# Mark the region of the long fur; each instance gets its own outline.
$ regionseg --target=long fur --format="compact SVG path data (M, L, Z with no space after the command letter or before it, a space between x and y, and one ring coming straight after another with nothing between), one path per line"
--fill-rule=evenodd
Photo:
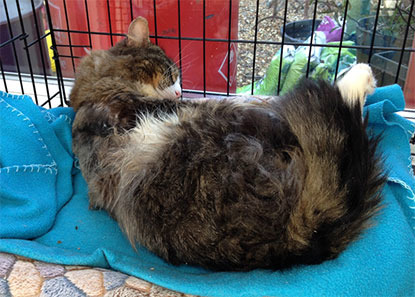
M325 260L334 258L370 224L370 219L379 209L381 188L385 181L380 158L376 152L378 139L366 135L367 118L362 122L360 101L343 100L338 88L322 81L303 80L295 90L285 96L276 98L261 104L239 103L232 100L192 102L153 98L144 95L129 85L140 85L111 78L116 86L102 84L102 90L93 89L102 79L90 60L95 59L94 52L81 63L82 71L94 72L89 77L97 77L96 82L77 80L71 97L77 113L73 128L73 150L79 159L83 174L88 184L91 207L105 209L116 219L133 245L138 242L170 263L196 265L215 270L249 270L257 268L282 269L298 264L318 264ZM109 53L117 61L116 49ZM122 60L128 55L120 54Z

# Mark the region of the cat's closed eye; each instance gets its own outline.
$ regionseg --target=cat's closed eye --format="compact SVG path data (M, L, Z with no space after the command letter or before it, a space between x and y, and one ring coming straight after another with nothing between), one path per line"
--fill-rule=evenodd
M160 84L159 91L161 98L171 98L173 99L178 98L181 96L182 92L181 85L180 76L177 75L177 77L173 83L172 85L171 83L173 79L174 78L168 79L164 79L169 81L167 82L171 84L164 83L168 86L163 88L163 84Z
M137 88L143 95L155 98L164 99L175 99L180 97L182 93L181 84L179 75L173 76L168 74L164 74L156 73L154 78L148 82L138 81L136 83Z

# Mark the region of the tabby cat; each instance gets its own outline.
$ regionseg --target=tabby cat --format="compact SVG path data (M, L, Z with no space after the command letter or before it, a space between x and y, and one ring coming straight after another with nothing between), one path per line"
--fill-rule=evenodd
M385 181L380 158L376 152L378 139L366 135L367 117L362 121L362 107L366 94L374 91L375 81L368 65L358 64L335 86L323 81L302 80L292 93L262 102L243 102L231 99L191 101L177 99L181 95L179 70L158 46L150 43L147 21L140 17L131 22L126 38L107 51L94 51L82 60L70 98L71 105L77 112L73 127L73 151L79 159L82 172L88 184L91 208L104 209L117 221L133 246L140 244L172 264L188 264L221 271L245 271L258 268L283 269L299 264L317 264L337 256L371 224L371 217L378 212L381 199L381 189Z

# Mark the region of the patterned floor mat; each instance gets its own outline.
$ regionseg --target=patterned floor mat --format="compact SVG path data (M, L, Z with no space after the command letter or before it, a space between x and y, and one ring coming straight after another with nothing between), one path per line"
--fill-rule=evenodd
M0 253L0 296L9 297L63 297L67 296L74 297L94 296L117 297L143 297L148 296L191 297L191 295L186 295L169 290L137 278L118 272L106 269L77 266L60 265L41 262L10 254Z

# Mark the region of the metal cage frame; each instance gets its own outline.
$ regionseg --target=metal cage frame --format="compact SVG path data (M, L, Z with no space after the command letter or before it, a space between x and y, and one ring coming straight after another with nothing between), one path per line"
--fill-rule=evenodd
M111 12L108 0L107 5L109 24L109 32L92 32L88 11L88 1L84 0L88 29L87 31L74 30L69 28L68 15L66 7L67 0L63 0L65 8L65 16L68 29L53 28L49 0L44 1L47 21L50 30L48 33L40 32L39 20L34 12L36 35L33 41L28 42L29 33L25 27L20 9L19 0L15 0L19 12L20 32L13 32L6 1L3 0L7 21L10 39L0 44L0 49L10 45L13 49L17 70L15 74L20 84L21 94L26 93L23 84L24 80L31 82L33 89L33 96L36 104L51 108L53 102L57 102L60 107L68 104L68 95L65 91L65 85L72 83L62 75L60 63L60 58L70 58L75 69L74 59L82 58L73 54L73 48L80 46L71 44L71 33L88 34L90 43L87 47L92 48L91 35L109 35L113 45L113 36L123 36L125 35L113 32L111 26ZM406 47L411 18L414 13L414 0L412 2L407 23L402 47L383 47L375 45L375 34L373 34L370 46L358 45L343 45L345 23L348 14L349 0L345 0L343 19L343 31L339 46L313 43L313 38L307 43L290 42L285 39L285 29L287 22L287 12L289 0L284 1L284 16L282 34L282 41L258 40L258 15L260 0L256 0L255 35L253 40L231 39L232 0L228 0L229 10L229 16L228 39L206 38L206 0L203 0L203 35L197 38L182 36L181 27L181 1L177 0L178 16L178 36L174 37L158 34L157 27L157 0L148 0L153 1L155 34L150 36L158 44L159 39L178 39L180 68L182 60L182 40L198 41L203 43L203 90L183 90L186 92L199 94L205 97L211 95L231 95L229 87L230 59L227 59L227 72L228 80L226 93L208 92L206 86L206 43L211 41L227 43L228 57L231 49L231 43L246 43L253 44L253 57L251 86L251 94L253 94L255 73L255 66L258 55L257 45L277 45L283 49L285 45L307 45L311 54L312 47L338 47L339 56L343 48L364 49L369 50L368 61L369 64L376 50L384 50L400 52L400 56L395 79L397 83L401 68L402 60L405 52L415 52L415 47ZM49 36L51 37L53 56L56 67L56 74L52 76L46 74L46 64L42 54L43 75L34 74L31 65L29 49ZM29 65L29 74L23 73L19 67L19 61L17 56L15 42L23 40L24 47ZM45 84L47 101L40 102L36 91L38 82ZM68 44L58 44L55 37L55 33L63 33L68 34ZM8 92L6 77L11 74L4 71L1 56L0 59L0 69L5 91ZM376 32L382 1L378 0L373 31ZM318 0L314 0L312 35L314 32ZM60 55L57 47L69 47L71 55ZM281 54L278 83L278 94L281 87L281 75L283 58ZM336 67L335 78L337 78L340 59L338 57ZM132 21L133 17L133 1L129 0ZM310 70L310 57L309 55L306 74L308 77ZM56 92L49 89L52 83L57 85ZM34 0L31 0L32 11L35 12ZM43 47L39 46L41 52Z

